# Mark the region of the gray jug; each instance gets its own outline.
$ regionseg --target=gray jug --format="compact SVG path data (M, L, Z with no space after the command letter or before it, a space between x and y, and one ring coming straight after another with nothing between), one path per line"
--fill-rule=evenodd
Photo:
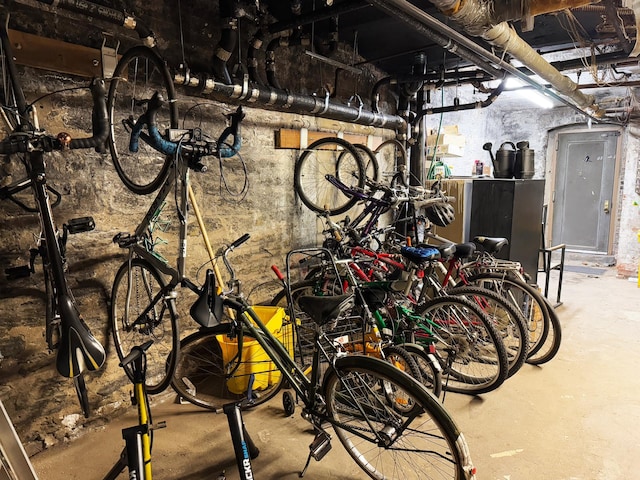
M515 177L519 179L530 179L534 176L535 170L535 159L534 161L535 154L534 150L529 148L529 141L523 141L516 144L518 149L516 155L514 171Z

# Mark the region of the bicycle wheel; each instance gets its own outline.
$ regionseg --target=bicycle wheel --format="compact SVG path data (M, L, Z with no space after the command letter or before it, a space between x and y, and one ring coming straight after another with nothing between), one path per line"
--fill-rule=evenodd
M333 175L350 188L363 188L365 184L365 168L362 160L356 148L348 142L339 138L321 138L305 149L296 162L294 174L294 188L303 204L313 211L319 213L328 212L331 216L346 212L357 202L357 198L348 196L326 179L326 175Z
M562 336L561 326L559 318L555 311L554 307L543 296L549 316L549 326L547 335L543 343L539 343L537 350L527 358L526 362L533 365L540 365L548 362L556 356L560 347Z
M379 166L381 171L380 175L384 177L393 178L399 173L401 180L396 182L406 186L406 182L402 173L407 165L407 153L403 143L395 139L389 139L382 142L374 151Z
M378 479L426 480L433 479L457 479L474 478L475 469L472 464L464 437L439 401L419 382L376 358L361 356L345 356L336 361L335 370L331 370L325 378L322 388L325 394L327 414L340 441L354 460L371 478ZM398 405L414 405L410 410L398 409Z
M365 174L367 178L377 183L380 175L378 162L374 152L365 145L361 144L354 144L354 146L358 152L363 162L365 169ZM341 160L339 157L339 164Z
M278 393L282 385L282 376L275 366L269 360L254 338L244 335L243 360L232 375L229 370L237 364L232 359L237 353L237 346L224 335L205 329L191 334L180 342L180 358L171 384L177 393L194 405L213 410L219 409L226 403L244 400L242 408L249 408L265 403Z
M429 300L417 308L416 312L424 318L422 328L416 331L416 341L419 345L422 341L435 342L436 353L442 358L443 375L445 376L444 389L455 393L478 394L489 392L499 387L506 380L508 373L508 360L506 350L500 335L490 319L473 303L463 297L445 296Z
M171 157L160 153L141 139L136 153L130 150L131 127L146 110L148 101L158 91L166 101L156 114L156 123L159 131L163 136L168 128L178 128L178 115L173 82L164 60L153 50L144 46L136 46L126 52L117 64L110 85L107 102L110 123L109 148L116 171L127 188L139 195L149 194L158 188L166 178L171 164Z
M81 373L73 378L74 385L75 389L84 417L87 418L90 416L90 407L88 398L88 394L84 377L85 376Z
M421 346L416 344L406 343L401 345L403 349L412 355L418 366L422 379L421 383L425 386L438 398L442 392L442 368L435 355L429 353Z
M113 338L117 354L121 361L134 347L141 345L150 339L154 342L146 352L147 364L146 386L148 394L158 394L169 386L179 354L179 330L174 300L166 292L160 293L167 284L159 273L147 260L135 258L124 263L117 272L112 290L110 319ZM130 365L123 368L133 382L133 375Z
M486 272L467 277L470 283L495 291L516 305L522 313L528 327L530 344L528 357L533 357L545 342L552 327L548 308L544 298L534 287L519 279L500 273Z
M508 377L512 376L524 365L529 349L529 335L526 322L519 310L507 300L496 292L479 287L460 285L448 291L455 295L461 295L477 304L493 322L501 336L507 352L509 367Z

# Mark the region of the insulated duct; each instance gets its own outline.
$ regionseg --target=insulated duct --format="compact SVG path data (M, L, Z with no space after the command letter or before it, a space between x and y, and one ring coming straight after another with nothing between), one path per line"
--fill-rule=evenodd
M538 91L561 102L580 113L598 121L602 118L603 114L594 102L589 108L582 108L577 105L575 100L558 94L554 90L546 88L532 79L528 75L504 60L438 20L412 4L404 0L368 0L381 10L404 21L431 39L448 38L448 42L443 44L436 40L439 45L458 56L473 63L486 72L497 78L502 78L502 73L492 65L498 65L501 69L510 73ZM483 61L477 62L471 59L471 54ZM561 74L551 67L559 75Z
M395 130L401 133L407 133L407 124L404 118L396 115L383 114L365 110L362 105L354 107L337 103L331 100L327 94L324 98L310 95L293 94L283 90L268 87L250 86L247 80L243 85L228 85L205 76L192 73L187 77L184 73L180 72L174 75L174 83L193 88L199 95L212 96L218 100L234 103L239 103L257 108L314 116L363 125Z
M580 92L577 84L554 68L516 33L514 29L506 22L510 20L524 20L530 16L581 6L592 2L585 0L526 0L522 2L512 2L508 0L494 0L489 2L482 0L431 0L434 5L471 34L482 38L495 46L499 47L521 62L530 70L549 83L556 91L570 99L581 109L591 115L599 117L604 114L595 103L594 97ZM391 3L406 4L406 0L390 0Z

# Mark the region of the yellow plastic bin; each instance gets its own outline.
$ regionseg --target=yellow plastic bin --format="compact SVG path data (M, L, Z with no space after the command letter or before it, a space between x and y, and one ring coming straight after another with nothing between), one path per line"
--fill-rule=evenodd
M246 336L243 342L242 362L231 378L227 379L227 387L233 394L243 394L247 391L251 375L254 375L252 390L258 391L263 390L278 382L281 374L257 341L247 341ZM253 309L264 324L287 349L291 355L293 349L293 329L286 319L285 311L282 307L254 306ZM237 355L237 338L232 339L224 335L218 335L217 339L222 349L222 355L226 365Z

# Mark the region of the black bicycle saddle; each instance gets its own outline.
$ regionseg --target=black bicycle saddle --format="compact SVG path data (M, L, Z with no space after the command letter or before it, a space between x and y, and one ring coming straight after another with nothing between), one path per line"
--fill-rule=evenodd
M62 332L56 360L56 366L59 373L63 376L70 378L76 377L85 370L98 370L105 362L106 354L103 346L92 334L89 329L81 318L70 297L66 295L61 295L59 307L60 311Z

